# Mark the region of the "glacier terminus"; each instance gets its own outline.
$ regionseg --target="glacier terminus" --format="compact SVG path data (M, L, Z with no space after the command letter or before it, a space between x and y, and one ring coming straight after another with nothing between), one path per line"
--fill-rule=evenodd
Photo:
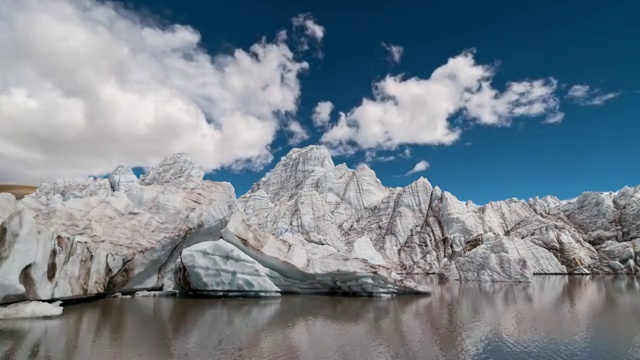
M366 164L350 170L345 164L335 165L327 148L315 145L292 150L247 193L237 198L231 183L202 180L205 172L184 154L171 155L138 179L128 167L119 166L106 178L90 178L79 181L58 180L52 184L42 184L35 192L19 200L9 193L0 194L0 303L59 300L147 290L227 295L276 296L283 294L324 294L365 295L430 294L430 289L409 279L412 274L437 274L449 281L531 282L535 274L637 274L640 270L640 186L607 193L587 192L569 201L550 196L526 200L511 199L480 205L462 201L423 178L403 188L386 188Z

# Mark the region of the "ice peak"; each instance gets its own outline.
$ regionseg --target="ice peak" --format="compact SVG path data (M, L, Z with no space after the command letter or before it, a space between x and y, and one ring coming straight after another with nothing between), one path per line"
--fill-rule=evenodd
M156 165L152 166L150 170L140 178L140 183L146 185L168 183L185 180L202 180L204 176L204 172L200 166L194 164L190 158L186 153L176 153L165 158L163 161Z
M279 177L285 179L289 179L293 178L300 179L305 178L318 169L325 170L333 170L335 167L329 151L323 146L312 145L304 148L294 148L285 156L281 158L269 175L262 180L267 180L274 177Z
M360 163L356 168L355 171L359 173L366 173L371 174L375 177L376 176L374 170L369 167L368 164L364 163Z
M109 180L113 191L118 191L125 192L135 186L139 183L138 179L130 168L122 165L120 165L113 171L109 175Z
M333 168L334 164L330 152L325 146L319 145L312 145L302 148L292 148L286 156L282 157L278 165L285 163L295 162L307 164L309 166L329 167Z
M421 176L421 177L416 180L407 187L414 187L421 188L423 187L429 190L429 191L434 188L433 187L431 183L425 178Z
M275 199L284 193L288 193L283 189L287 189L295 193L301 184L313 177L317 176L320 174L334 171L335 167L329 151L323 146L312 145L304 148L293 148L287 155L282 157L272 170L267 173L260 181L253 186L250 192L254 192L261 189Z

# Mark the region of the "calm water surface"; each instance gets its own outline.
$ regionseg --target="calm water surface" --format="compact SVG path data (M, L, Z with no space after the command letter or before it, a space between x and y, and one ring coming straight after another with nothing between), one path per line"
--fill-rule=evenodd
M12 320L0 321L0 354L6 359L210 359L542 359L640 359L640 278L628 277L610 278L564 277L538 277L532 285L464 283L439 286L433 278L424 278L420 281L433 283L434 293L432 297L403 297L384 299L307 296L286 296L274 299L224 299L134 298L109 299L67 307L61 317L48 319Z

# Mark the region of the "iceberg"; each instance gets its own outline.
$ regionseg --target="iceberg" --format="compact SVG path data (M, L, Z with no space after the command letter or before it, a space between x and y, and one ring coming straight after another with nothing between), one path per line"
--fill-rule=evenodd
M60 301L51 303L36 301L29 301L25 302L16 303L4 306L0 306L0 320L5 319L14 319L40 317L52 317L61 315L63 311Z
M367 296L377 294L426 294L430 292L429 287L421 287L411 280L401 278L384 267L372 264L363 260L342 255L331 248L309 244L305 249L301 243L296 249L284 240L262 233L255 233L236 215L231 220L223 232L222 239L198 244L185 249L182 253L175 268L176 275L174 277L179 288L185 291L218 295L222 292L232 292L238 294L273 296L283 293L310 294L337 294Z

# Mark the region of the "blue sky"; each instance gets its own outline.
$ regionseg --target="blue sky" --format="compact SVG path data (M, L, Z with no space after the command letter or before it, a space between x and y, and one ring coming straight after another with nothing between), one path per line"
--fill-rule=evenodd
M468 49L475 49L475 63L495 66L491 84L498 92L506 91L507 82L554 78L557 82L553 93L560 106L539 116L513 117L509 126L488 125L464 119L458 111L448 120L463 130L459 138L449 145L400 143L394 148L376 152L377 160L366 159L366 149L357 146L351 155L333 157L336 163L346 162L351 168L366 161L386 186L404 186L422 176L461 199L480 203L514 197L525 198L550 194L563 198L572 198L584 191L614 191L626 185L634 186L640 184L640 168L635 164L640 155L638 115L640 111L640 74L637 70L640 48L636 45L640 30L637 15L640 11L640 3L631 1L537 1L533 2L491 1L426 2L402 1L391 3L363 1L237 1L224 4L170 0L124 2L133 13L161 24L185 24L200 32L202 47L211 55L249 48L263 36L272 41L279 30L287 29L292 40L291 18L306 13L325 29L319 48L295 54L309 63L309 68L299 75L300 91L294 116L310 136L296 147L318 143L327 129L314 127L310 118L318 101L331 101L334 107L329 124L335 127L339 112L347 113L359 105L364 97L372 98L372 84L381 81L389 74L428 79L432 72ZM285 133L279 131L270 146L275 160L259 171L219 169L206 175L208 179L230 181L239 195L243 193L292 148ZM404 50L398 64L393 64L381 42L401 46ZM567 94L573 85L589 85L589 92L582 97L569 98ZM561 122L546 125L543 120L553 111L565 114ZM588 101L605 94L618 95L600 105L587 105ZM428 169L405 176L419 161L428 161ZM385 157L394 156L394 161L380 161ZM322 57L314 56L316 49L321 49ZM409 148L411 156L400 156Z
M216 52L227 44L246 46L254 42L258 34L272 33L286 24L289 18L301 12L310 12L327 30L323 45L324 59L313 62L311 71L302 78L303 93L299 113L301 121L308 121L316 101L331 100L338 109L347 110L371 92L371 82L390 73L404 73L425 77L451 57L468 48L477 48L477 58L486 62L501 61L495 81L497 86L503 85L506 79L521 79L551 76L566 84L591 84L606 91L625 91L620 97L602 106L580 106L567 101L561 103L566 118L559 124L549 125L539 123L539 119L518 119L511 128L477 127L464 133L460 142L450 146L412 146L412 158L383 163L370 164L386 186L403 186L422 176L459 197L481 203L513 197L526 198L549 194L570 199L585 190L610 191L640 183L640 167L635 165L640 155L640 95L632 92L640 88L640 73L637 69L640 48L634 45L640 33L636 15L640 10L640 3L630 1L610 2L547 1L525 2L500 1L426 2L418 6L413 0L393 4L357 1L348 3L300 1L263 2L259 1L237 2L221 11L185 8L184 2L165 1L149 8L163 11L177 21L188 23L200 30L208 47ZM236 174L220 171L210 177L214 179L230 179L240 195L264 173ZM383 41L404 46L404 55L399 66L389 66L385 49L379 44ZM402 177L420 159L428 160L430 168L423 173ZM360 154L353 157L339 157L334 160L354 166L364 159ZM289 148L283 142L280 154L284 155ZM317 135L301 145L317 141Z

